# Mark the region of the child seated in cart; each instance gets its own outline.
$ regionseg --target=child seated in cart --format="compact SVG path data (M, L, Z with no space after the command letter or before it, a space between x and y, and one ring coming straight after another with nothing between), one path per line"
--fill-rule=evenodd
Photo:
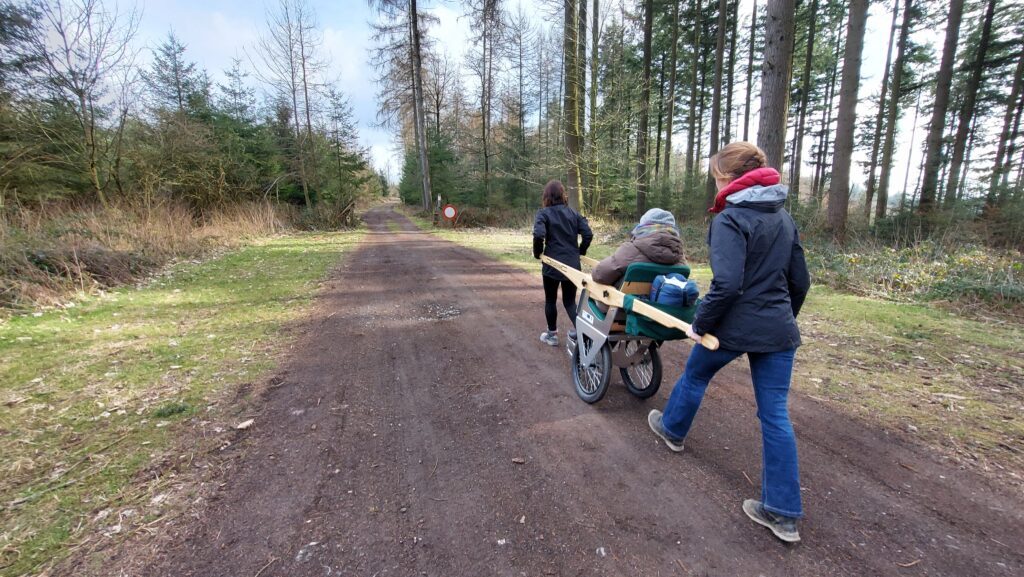
M617 286L630 263L647 262L665 265L674 265L684 263L683 248L673 215L668 211L658 208L652 208L642 216L637 226L633 229L629 240L620 245L612 255L600 261L592 270L592 277L595 282Z

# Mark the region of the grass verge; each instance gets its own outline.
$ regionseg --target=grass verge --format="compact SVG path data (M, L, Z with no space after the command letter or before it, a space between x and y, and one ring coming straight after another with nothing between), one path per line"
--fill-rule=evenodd
M59 308L0 320L0 452L4 455L0 485L0 577L38 573L76 550L95 547L98 541L118 539L159 520L169 511L167 496L176 471L186 467L192 458L181 447L187 427L201 425L214 447L238 424L227 398L271 369L288 343L279 331L305 316L320 279L362 237L361 233L305 234L258 240L248 246L204 262L190 261L178 264L143 287L125 287Z
M943 307L904 303L844 293L818 284L812 289L800 319L805 344L798 353L793 389L833 408L908 434L958 462L981 469L1011 485L1024 486L1024 332L1013 318L962 317ZM539 273L539 263L532 258L532 237L528 230L488 229L432 229L428 220L418 219L417 224L443 238L478 250L499 260ZM620 240L599 235L587 256L599 259L610 254ZM707 290L712 275L707 264L689 263L702 290Z

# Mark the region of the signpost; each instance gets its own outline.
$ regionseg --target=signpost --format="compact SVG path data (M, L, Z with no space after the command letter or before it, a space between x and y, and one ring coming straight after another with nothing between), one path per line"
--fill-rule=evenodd
M443 206L441 213L444 219L455 222L458 214L457 208L451 204L447 204Z

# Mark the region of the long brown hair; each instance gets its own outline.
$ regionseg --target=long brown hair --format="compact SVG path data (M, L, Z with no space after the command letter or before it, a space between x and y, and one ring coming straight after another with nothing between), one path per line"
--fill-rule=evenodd
M542 206L545 207L568 203L568 198L563 185L559 180L552 180L547 183L544 189L542 197Z
M765 153L755 144L743 141L729 143L710 159L710 170L714 178L726 178L731 181L750 171L768 166Z

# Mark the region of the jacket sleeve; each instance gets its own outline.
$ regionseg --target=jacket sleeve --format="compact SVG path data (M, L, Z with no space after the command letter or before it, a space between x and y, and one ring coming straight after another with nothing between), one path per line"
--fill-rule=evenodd
M544 249L544 242L546 235L546 220L544 211L538 211L535 220L533 231L533 255L535 259L539 259Z
M727 215L720 215L712 221L709 236L709 255L713 271L713 276L710 288L701 302L692 327L694 333L701 335L714 331L735 300L742 294L742 284L745 276L746 238L735 221Z
M791 256L788 274L788 288L790 295L793 316L796 317L799 313L802 307L811 284L809 273L807 268L802 245L799 238L799 233L795 231L795 235Z
M592 279L600 284L613 285L622 278L628 265L631 260L626 256L632 247L630 243L626 242L619 246L613 254L601 260L594 268L592 272Z
M593 239L593 233L586 218L578 214L577 221L579 233L582 237L582 241L579 247L579 252L581 256L585 256Z

